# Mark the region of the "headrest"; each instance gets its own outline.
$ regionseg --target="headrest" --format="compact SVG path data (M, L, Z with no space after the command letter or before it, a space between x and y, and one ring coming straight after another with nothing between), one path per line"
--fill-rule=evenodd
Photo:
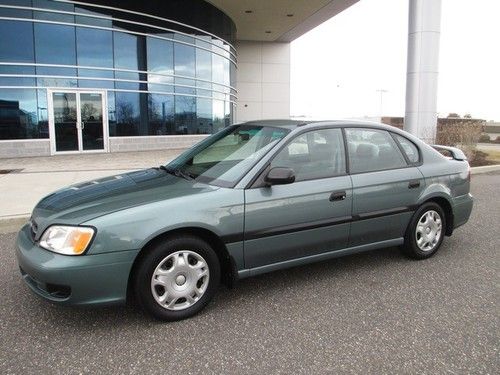
M362 143L357 146L356 155L361 158L373 158L378 156L379 150L377 146L372 144L366 143Z

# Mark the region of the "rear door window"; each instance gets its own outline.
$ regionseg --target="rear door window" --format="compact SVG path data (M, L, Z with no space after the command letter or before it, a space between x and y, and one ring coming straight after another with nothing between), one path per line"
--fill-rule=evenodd
M387 131L375 129L352 128L346 130L346 137L348 145L348 150L351 173L359 173L407 167L406 161L395 141Z

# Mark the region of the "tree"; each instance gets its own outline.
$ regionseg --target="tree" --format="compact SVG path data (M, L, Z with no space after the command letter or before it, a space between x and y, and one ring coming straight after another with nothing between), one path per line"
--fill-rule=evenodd
M447 117L448 118L460 118L460 115L456 113L449 113Z

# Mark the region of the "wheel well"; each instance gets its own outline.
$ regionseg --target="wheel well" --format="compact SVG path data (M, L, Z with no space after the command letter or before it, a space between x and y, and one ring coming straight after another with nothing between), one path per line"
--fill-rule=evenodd
M452 207L448 200L446 198L440 197L436 197L426 201L426 203L429 202L433 202L439 205L443 210L445 214L446 223L445 234L445 235L450 236L453 232L454 225L453 222L453 214Z
M236 279L237 272L234 262L230 256L224 243L216 234L207 229L196 227L187 227L169 231L159 235L147 242L142 248L133 263L129 276L127 290L127 296L128 300L132 296L131 289L132 283L136 267L150 248L157 243L174 236L183 235L189 235L194 236L203 240L209 244L215 252L219 260L221 268L221 282L231 288Z

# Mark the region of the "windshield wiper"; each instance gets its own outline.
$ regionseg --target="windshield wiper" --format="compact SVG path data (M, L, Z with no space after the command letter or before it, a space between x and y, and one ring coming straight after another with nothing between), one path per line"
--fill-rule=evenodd
M162 165L157 168L163 170L170 174L174 175L178 177L181 177L187 180L193 180L197 177L192 174L186 171L183 171L179 168L170 168L163 165Z

